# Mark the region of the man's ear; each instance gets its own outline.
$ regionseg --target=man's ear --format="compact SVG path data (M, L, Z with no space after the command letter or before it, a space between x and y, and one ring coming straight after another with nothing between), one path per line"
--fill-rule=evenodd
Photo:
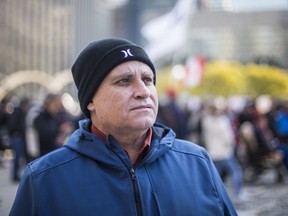
M94 111L95 109L93 102L91 102L87 105L87 109L90 111Z

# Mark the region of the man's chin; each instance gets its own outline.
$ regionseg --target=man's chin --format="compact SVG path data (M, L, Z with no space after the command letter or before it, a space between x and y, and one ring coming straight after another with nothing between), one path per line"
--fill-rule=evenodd
M138 121L136 121L134 125L135 127L136 128L146 130L144 129L148 129L153 126L153 125L155 121L154 119L147 119L147 117L144 119L138 119Z

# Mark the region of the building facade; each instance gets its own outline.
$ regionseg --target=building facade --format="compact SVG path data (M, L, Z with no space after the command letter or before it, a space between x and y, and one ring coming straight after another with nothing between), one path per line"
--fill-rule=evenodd
M49 92L66 91L66 89L71 82L71 74L70 69L73 62L82 49L90 42L94 40L111 34L111 15L107 6L104 1L84 0L80 1L74 0L1 0L0 3L0 26L1 30L0 39L0 100L9 95L14 94L20 97L27 97L35 99L40 99ZM56 82L63 86L55 85Z
M272 60L280 66L288 69L288 10L280 10L282 11L248 12L237 13L219 12L207 12L197 13L191 16L187 43L188 50L185 51L191 55L202 55L209 59L220 59L237 60L245 63L253 61L269 59Z
M110 0L60 0L0 0L0 99L13 95L41 100L49 92L69 92L73 98L77 98L70 70L72 64L82 49L90 42L101 38L114 36L126 38L144 46L145 42L141 33L141 27L148 21L171 10L177 1L173 0L129 0L116 1ZM235 6L232 0L219 1L213 0L195 0L198 9L190 14L187 39L184 46L177 49L177 55L184 59L190 56L200 55L208 59L225 59L238 60L244 63L256 60L274 59L280 66L288 68L288 9L257 12L232 12ZM163 62L155 65L163 65L172 64L173 53L160 60Z

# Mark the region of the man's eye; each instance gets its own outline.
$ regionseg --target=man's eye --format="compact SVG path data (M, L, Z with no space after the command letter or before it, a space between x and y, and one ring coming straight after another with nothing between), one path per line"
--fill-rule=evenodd
M122 78L124 79L120 79L117 83L121 84L125 84L130 82L130 79L128 78Z
M149 77L146 77L142 80L147 84L153 83L153 78Z

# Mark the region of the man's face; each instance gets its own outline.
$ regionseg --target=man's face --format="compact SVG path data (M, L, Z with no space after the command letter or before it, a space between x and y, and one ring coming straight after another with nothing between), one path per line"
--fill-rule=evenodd
M87 107L91 114L91 118L93 123L98 129L107 134L124 133L129 133L135 131L143 131L152 126L155 121L158 109L158 99L155 85L153 84L154 76L150 67L143 63L138 61L128 61L117 66L107 75L99 87L91 102Z

